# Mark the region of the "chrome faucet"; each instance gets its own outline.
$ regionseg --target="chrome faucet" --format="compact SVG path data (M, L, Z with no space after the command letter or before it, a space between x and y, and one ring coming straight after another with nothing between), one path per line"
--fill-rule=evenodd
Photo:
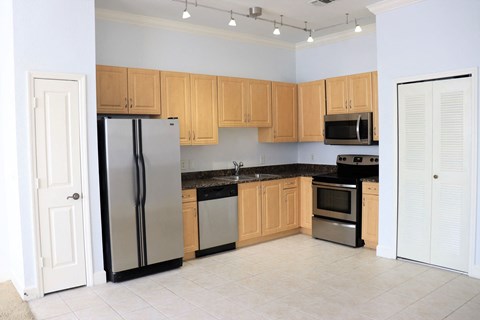
M234 161L233 160L234 168L234 175L237 176L239 175L240 168L243 167L243 162L236 163L238 162Z

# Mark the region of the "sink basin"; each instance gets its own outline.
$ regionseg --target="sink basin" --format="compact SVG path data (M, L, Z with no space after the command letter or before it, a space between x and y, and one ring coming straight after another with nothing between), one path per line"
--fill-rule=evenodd
M213 179L228 181L237 182L253 180L258 180L274 178L279 178L280 176L279 175L271 174L263 174L262 173L258 174L240 175L236 176L234 175L230 176L226 176L216 177Z

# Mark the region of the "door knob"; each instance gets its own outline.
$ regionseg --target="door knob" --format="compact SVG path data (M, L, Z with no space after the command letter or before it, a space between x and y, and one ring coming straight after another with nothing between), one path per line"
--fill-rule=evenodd
M438 179L438 175L434 175L433 177L434 179Z
M70 199L77 200L81 197L80 196L78 193L74 193L73 195L67 197L67 199Z

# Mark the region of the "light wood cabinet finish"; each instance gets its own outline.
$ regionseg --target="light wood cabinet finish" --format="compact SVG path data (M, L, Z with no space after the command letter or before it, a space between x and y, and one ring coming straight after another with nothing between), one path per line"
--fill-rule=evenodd
M196 202L196 189L189 189L185 190L182 190L182 203L191 202Z
M327 114L340 114L349 113L372 112L372 78L371 71L367 73L363 73L340 77L330 78L326 80L326 91L327 103L326 110Z
M266 181L262 182L262 190L263 194L262 203L262 235L267 235L275 233L282 231L281 219L282 201L282 193L281 180L274 180L270 181Z
M298 120L297 113L297 85L290 83L272 82L272 106L273 124L272 128L258 128L258 138L259 142L297 142L297 124Z
M298 84L298 116L299 120L298 141L302 142L323 141L324 139L324 126L325 104L325 81L323 80Z
M197 202L186 202L182 204L183 226L184 249L184 253L194 252L194 251L198 250L199 246L198 237L198 230L197 207Z
M100 114L134 114L157 115L161 115L160 86L160 75L159 71L146 69L128 68L97 65L97 112Z
M312 188L312 177L300 177L300 227L307 229L312 229L312 219L313 211L312 205L313 201Z
M218 144L218 130L217 107L217 80L215 76L192 74L190 75L191 87L191 104L192 126L192 145L197 145Z
M298 228L299 224L299 194L298 181L297 177L292 179L287 179L283 180L283 205L281 213L281 230L287 230L291 229Z
M226 77L218 77L218 104L219 126L222 127L270 127L272 122L271 109L271 81L256 80L240 78Z
M174 72L161 72L162 83L162 105L164 110L162 118L175 117L179 117L180 129L180 145L206 145L218 143L217 104L217 81L215 76L202 75Z
M127 79L127 68L97 65L96 70L97 109L97 112L103 114L128 114L129 110Z
M372 73L372 98L373 120L373 140L375 141L379 141L379 124L378 103L378 75L377 71L373 72Z
M365 242L365 247L369 248L376 249L378 242L378 216L379 212L378 183L364 182L362 188L363 189L362 196L362 238Z
M180 128L180 145L187 145L191 144L192 131L191 126L191 111L190 76L188 73L172 72L165 72L161 71L161 97L163 113L162 111L162 118L178 117L178 120Z
M262 187L260 182L253 183L238 184L238 213L239 235L239 241L260 237L262 234Z

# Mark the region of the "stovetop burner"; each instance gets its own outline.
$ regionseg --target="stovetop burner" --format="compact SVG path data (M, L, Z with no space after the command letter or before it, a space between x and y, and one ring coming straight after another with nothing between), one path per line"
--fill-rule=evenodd
M379 166L379 157L376 155L337 155L337 173L333 173L318 175L313 177L313 180L319 182L347 184L357 184L360 178L378 176Z

